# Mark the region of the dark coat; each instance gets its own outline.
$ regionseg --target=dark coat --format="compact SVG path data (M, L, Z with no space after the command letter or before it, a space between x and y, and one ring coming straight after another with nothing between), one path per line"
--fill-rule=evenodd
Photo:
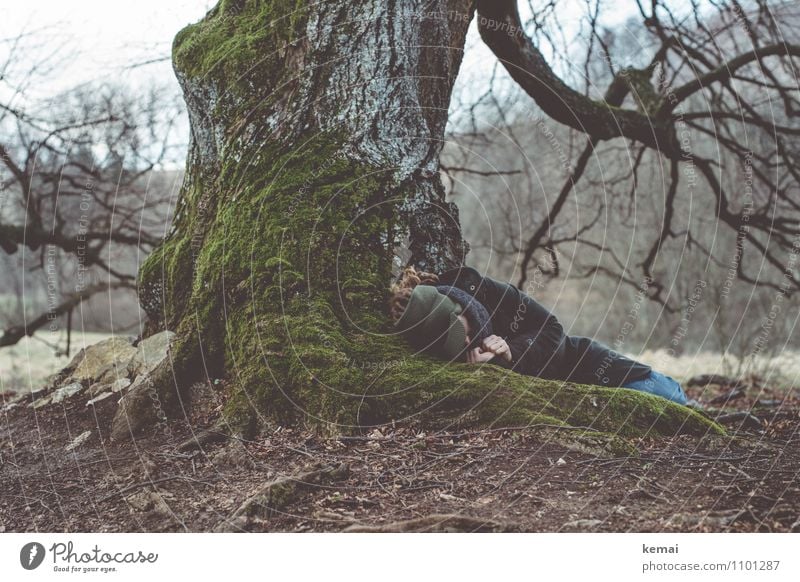
M520 373L543 378L616 387L645 377L651 372L651 367L621 355L607 346L588 337L566 335L558 319L543 306L511 284L502 282L480 275L474 268L463 266L439 274L439 284L455 286L474 296L489 312L494 334L504 338L513 354L510 364L499 356L492 359L492 363L511 368Z

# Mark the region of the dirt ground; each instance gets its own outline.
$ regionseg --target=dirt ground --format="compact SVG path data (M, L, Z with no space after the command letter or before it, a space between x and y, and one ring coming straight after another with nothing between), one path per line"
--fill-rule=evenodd
M777 532L800 531L800 402L795 391L738 396L723 412L751 410L761 422L735 420L726 426L742 438L735 442L679 436L641 439L639 457L599 458L565 448L529 429L425 433L401 426L352 438L323 438L304 431L280 429L248 442L228 437L195 450L178 447L194 434L186 421L174 421L130 443L110 443L108 431L115 404L110 398L88 409L83 398L35 411L23 404L0 414L0 532L83 532L266 531L333 531L368 529L427 531L591 531L636 532L756 531ZM92 431L86 442L68 452L65 447L84 431ZM688 394L708 403L718 393L686 389ZM195 427L213 422L213 414L190 417ZM289 491L272 486L276 481L301 485ZM244 503L258 494L257 503Z

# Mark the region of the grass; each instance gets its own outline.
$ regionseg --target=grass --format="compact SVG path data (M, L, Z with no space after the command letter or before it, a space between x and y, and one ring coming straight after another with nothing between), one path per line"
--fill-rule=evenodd
M47 377L67 365L81 349L110 337L113 334L96 332L79 332L73 331L70 356L57 355L53 345L63 349L66 345L66 334L54 335L46 331L39 331L32 337L25 337L18 344L0 349L0 393L24 391L41 386Z
M70 356L56 355L55 350L46 343L65 347L65 336L52 337L48 332L39 332L32 338L24 338L17 345L0 349L0 392L15 392L39 386L46 377L64 367L79 350L107 338L113 334L97 332L73 332ZM667 350L645 350L639 355L629 355L684 384L691 376L702 374L733 374L740 362L737 358L713 352L704 352L676 357L670 355ZM776 358L758 357L754 363L754 368L777 387L787 388L797 384L797 380L800 376L800 353L787 350Z
M734 377L741 361L737 357L716 352L701 351L693 354L686 354L679 357L672 356L666 349L646 350L640 354L629 356L653 367L660 372L669 375L682 384L693 376L701 374L720 374ZM776 357L757 356L748 367L742 367L742 374L753 372L761 376L767 382L777 388L789 388L798 384L800 377L800 353L790 350L786 350Z

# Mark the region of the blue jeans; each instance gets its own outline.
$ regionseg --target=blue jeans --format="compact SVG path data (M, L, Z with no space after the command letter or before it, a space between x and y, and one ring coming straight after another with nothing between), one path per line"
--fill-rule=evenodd
M688 399L680 384L670 376L662 374L652 369L649 375L645 378L626 383L622 387L646 392L663 397L683 405L687 403Z

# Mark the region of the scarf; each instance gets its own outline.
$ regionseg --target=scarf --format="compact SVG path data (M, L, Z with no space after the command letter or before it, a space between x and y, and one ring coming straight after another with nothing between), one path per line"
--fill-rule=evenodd
M436 287L437 291L449 297L462 306L463 312L470 325L471 337L470 348L481 345L482 340L493 334L490 316L485 306L472 296L458 287L441 285Z

